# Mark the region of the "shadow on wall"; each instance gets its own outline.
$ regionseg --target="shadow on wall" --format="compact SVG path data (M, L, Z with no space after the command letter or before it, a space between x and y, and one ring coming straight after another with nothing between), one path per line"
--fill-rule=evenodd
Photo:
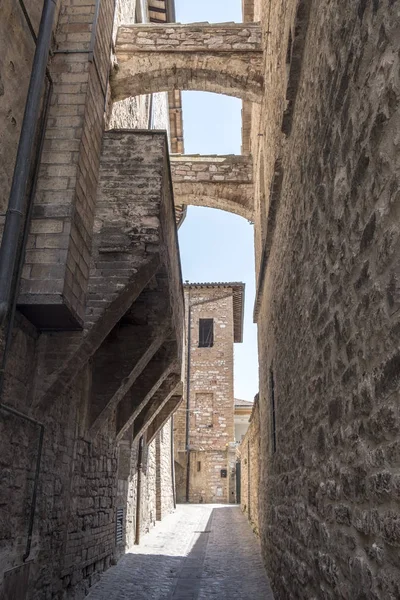
M262 563L261 554L257 557L254 551L255 538L250 528L244 528L239 508L228 505L212 509L210 516L204 528L194 532L189 530L185 533L180 527L160 533L148 550L160 547L160 554L145 554L127 553L117 565L104 574L88 596L88 600L121 600L127 598L138 600L169 598L176 600L190 600L196 598L235 598L239 600L274 600ZM184 555L188 540L194 534L198 536L189 553ZM237 511L231 515L226 511ZM240 522L241 528L237 529Z

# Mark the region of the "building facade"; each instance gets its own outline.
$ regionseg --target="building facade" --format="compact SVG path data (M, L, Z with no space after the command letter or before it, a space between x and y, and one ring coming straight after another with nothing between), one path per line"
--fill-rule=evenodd
M184 363L184 399L175 416L175 449L177 481L177 498L179 502L236 503L235 470L234 389L234 343L242 342L243 328L244 284L236 283L184 284L186 316Z
M0 597L9 600L57 598L81 600L103 572L174 507L174 494L171 416L182 398L181 355L183 316L183 294L167 148L184 149L177 137L179 93L169 95L165 92L113 102L108 79L116 31L121 22L148 21L153 17L153 3L124 1L114 2L4 2L0 9L0 128L1 228L7 241L2 246L1 296L2 300L0 403ZM21 212L25 220L24 229L9 235L14 207L8 205L10 191L22 169L20 162L13 179L19 136L33 123L36 129L26 195L22 196ZM33 115L24 125L23 118L35 48L44 42L38 26L44 8L41 31L47 28L51 58L46 57L37 128ZM9 257L14 238L18 241L12 281L6 282L4 253ZM171 18L165 2L157 2L159 21ZM34 80L41 82L38 65Z
M245 400L235 398L234 403L234 415L235 437L235 443L240 443L246 434L250 423L250 419L253 407L253 402Z
M400 98L399 0L243 0L243 23L172 25L171 3L158 0L147 3L157 23L135 23L136 2L129 0L4 0L0 9L0 124L1 128L0 195L2 246L0 251L1 389L0 459L2 470L0 546L1 586L9 598L82 598L95 579L124 550L127 522L134 523L134 482L146 451L140 452L142 434L152 441L182 398L180 389L184 309L175 222L182 222L187 203L228 210L254 222L257 290L253 317L257 321L260 364L258 517L263 553L277 600L396 599L400 596L399 470L400 258L398 134ZM139 118L140 106L150 107L150 99L131 100L152 93L169 92L171 149L182 152L179 90L187 89L229 94L244 100L242 157L169 157L167 135L148 129L148 110ZM121 468L125 446L130 446L132 470ZM157 512L157 495L147 514ZM150 458L146 477L155 474Z

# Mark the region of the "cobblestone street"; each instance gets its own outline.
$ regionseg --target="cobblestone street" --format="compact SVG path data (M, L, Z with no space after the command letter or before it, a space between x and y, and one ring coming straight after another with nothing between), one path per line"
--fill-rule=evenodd
M88 596L88 600L249 600L274 600L262 562L258 541L238 506L204 505L178 505L176 512L168 516L147 535L142 538L140 546L135 547L104 575Z

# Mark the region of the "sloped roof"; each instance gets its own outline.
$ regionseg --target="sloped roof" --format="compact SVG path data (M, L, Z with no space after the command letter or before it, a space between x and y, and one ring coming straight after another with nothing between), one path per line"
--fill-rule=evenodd
M235 408L236 407L242 407L251 408L254 406L254 402L235 398L234 401Z
M208 282L202 283L185 283L183 287L186 288L228 288L232 289L233 297L234 334L234 342L239 343L243 342L243 330L244 308L245 284L241 282Z

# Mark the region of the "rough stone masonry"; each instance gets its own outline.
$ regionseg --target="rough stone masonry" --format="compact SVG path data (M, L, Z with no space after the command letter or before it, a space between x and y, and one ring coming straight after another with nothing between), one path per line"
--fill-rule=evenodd
M178 501L197 503L236 503L234 428L234 397L233 393L234 375L233 355L235 342L242 342L243 335L244 283L220 283L184 284L187 323L185 328L184 373L184 399L176 414L174 432L177 481L176 485ZM207 333L203 328L205 323L208 327Z
M97 202L106 123L144 122L128 115L136 105L128 97L144 93L191 89L236 95L244 100L243 146L253 165L256 278L255 319L258 325L260 380L260 457L258 522L264 557L277 600L396 600L400 597L399 526L400 241L398 140L400 87L399 40L400 0L243 0L244 24L133 26L134 3L124 0L115 5L112 0L58 0L48 72L45 98L49 98L48 122L39 126L45 133L39 172L32 175L28 196L34 201L16 319L4 323L2 351L8 349L2 394L1 427L0 557L2 593L13 599L82 598L97 577L120 554L120 535L133 539L138 489L151 495L142 530L163 510L152 482L163 482L157 474L157 446L140 451L135 434L147 423L151 438L165 421L164 407L176 408L181 389L170 390L181 359L183 305L167 144L154 132L148 139L127 135L126 142L152 147L156 179L146 178L149 214L128 218L140 190L129 196L131 173L147 163L148 151L135 152L132 164L121 163L122 197L110 185L109 193L120 213L112 233L118 243L107 243L107 222L97 231L94 226L104 207ZM1 200L3 225L42 3L4 1L1 6L0 37ZM131 362L115 361L107 396L98 394L103 365L113 357L130 355ZM95 407L111 414L89 433ZM36 480L39 488L30 545L32 501ZM39 478L35 478L41 431L45 425ZM112 118L112 100L122 101ZM117 34L121 14L128 20ZM164 46L155 44L161 31ZM158 308L166 300L166 313Z
M132 102L123 101L114 115L108 83L112 32L121 14L132 21L135 11L135 2L120 1L114 21L114 2L102 2L97 15L94 1L58 2L43 105L48 105L48 121L39 120L38 135L44 139L39 171L32 175L29 202L33 203L20 286L13 291L18 308L12 321L12 310L1 332L2 363L0 417L0 597L9 600L83 598L102 573L158 521L174 508L171 416L181 400L180 372L183 312L183 296L166 134L159 132L105 132L106 122L131 124L148 121L148 101L133 105L144 110L132 118ZM29 2L1 6L2 50L0 98L3 163L2 224L4 219L24 105L15 89L26 92L42 6ZM153 102L158 119L162 97Z

